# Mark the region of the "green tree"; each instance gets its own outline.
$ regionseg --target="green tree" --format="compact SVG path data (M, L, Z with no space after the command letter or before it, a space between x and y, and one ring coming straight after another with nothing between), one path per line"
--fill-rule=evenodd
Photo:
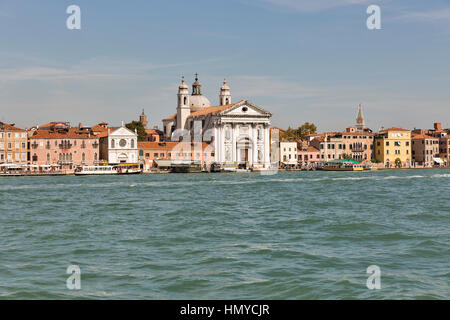
M284 133L280 134L280 139L285 139L290 141L297 140L303 140L305 139L307 135L316 133L317 132L317 128L313 123L305 122L305 123L296 129L292 129L290 126Z
M131 122L126 124L125 127L134 132L136 128L137 131L138 139L138 141L146 141L147 137L147 134L143 125L140 121L133 121Z
M317 128L313 123L305 122L304 124L300 126L297 130L297 135L301 140L305 139L306 136L310 134L314 134L317 132Z

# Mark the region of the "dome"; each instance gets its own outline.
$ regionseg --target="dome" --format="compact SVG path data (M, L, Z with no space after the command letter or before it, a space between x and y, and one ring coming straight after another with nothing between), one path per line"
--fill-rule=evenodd
M211 105L210 101L205 97L202 95L192 95L189 97L189 101L191 112L194 112L204 108L210 107Z

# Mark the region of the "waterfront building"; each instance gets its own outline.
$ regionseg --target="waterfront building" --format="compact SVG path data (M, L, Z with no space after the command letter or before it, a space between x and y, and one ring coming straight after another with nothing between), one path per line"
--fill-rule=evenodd
M101 150L101 158L110 164L134 164L138 163L138 141L136 131L132 131L125 127L124 123L122 121L122 126L116 129L109 127L106 132L102 134L100 138Z
M158 142L149 142L138 142L139 156L140 163L143 165L143 170L146 172L152 171L155 167L160 167L163 163L166 168L178 162L187 163L199 163L204 170L209 170L211 165L214 160L214 147L204 142L203 143L185 142L172 142L168 141Z
M77 166L86 165L94 165L98 163L100 151L99 148L99 137L95 135L90 128L74 127L70 127L69 123L54 122L40 127L33 132L29 139L30 146L31 164L39 166L43 168L61 169L72 173Z
M439 145L439 157L443 160L445 165L448 166L450 166L450 137L449 135L443 136L445 137L440 138Z
M321 161L327 161L348 159L352 159L361 162L368 162L372 160L374 147L373 146L373 140L374 134L368 131L359 131L353 127L348 127L344 132L338 132L326 133L319 137L312 140L310 145L320 150L320 155Z
M21 129L17 127L13 124L8 124L0 121L0 164L27 164L28 145L27 140L27 132L25 129Z
M416 134L412 133L412 157L414 164L426 167L432 167L435 163L442 164L443 162L439 157L439 138L434 137L422 134Z
M419 134L423 134L434 137L439 139L439 161L436 157L435 162L440 165L444 165L449 166L450 164L450 139L449 132L450 134L450 129L442 129L441 123L434 123L433 129L413 129L413 133Z
M270 168L270 142L269 131L271 114L247 100L241 100L235 103L231 103L231 92L226 80L220 89L218 106L211 106L210 102L202 93L201 85L197 76L192 86L192 94L189 94L188 87L183 79L178 90L178 100L177 113L163 120L164 139L174 141L185 140L194 141L196 136L200 136L200 140L207 142L214 146L215 162L220 163L240 163L252 168L266 169Z
M297 166L298 163L297 158L297 143L295 140L294 142L288 141L280 141L280 145L279 149L280 155L280 166L283 167L291 168Z
M406 129L393 127L388 129L383 129L375 135L374 143L375 149L375 159L384 164L385 167L410 167L412 159L411 154L411 131Z
M311 145L306 145L302 143L299 143L297 149L297 153L298 165L301 166L307 166L321 161L321 155L320 150L315 147Z

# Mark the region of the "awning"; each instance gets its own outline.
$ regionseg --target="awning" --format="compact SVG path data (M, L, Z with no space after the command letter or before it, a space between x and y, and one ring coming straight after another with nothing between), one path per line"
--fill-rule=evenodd
M444 163L442 159L438 158L433 158L434 162L438 163L439 164L443 164Z
M172 163L172 161L170 160L154 160L155 164L159 167L171 167Z

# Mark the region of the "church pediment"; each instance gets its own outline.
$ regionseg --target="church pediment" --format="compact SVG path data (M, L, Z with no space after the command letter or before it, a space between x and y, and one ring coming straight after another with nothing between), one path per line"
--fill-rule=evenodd
M111 133L110 132L110 136L135 136L135 133L132 131L125 127L121 127L119 128Z
M248 116L258 116L271 117L272 115L271 113L245 100L241 102L234 105L228 109L224 110L220 115L239 116L243 117Z

